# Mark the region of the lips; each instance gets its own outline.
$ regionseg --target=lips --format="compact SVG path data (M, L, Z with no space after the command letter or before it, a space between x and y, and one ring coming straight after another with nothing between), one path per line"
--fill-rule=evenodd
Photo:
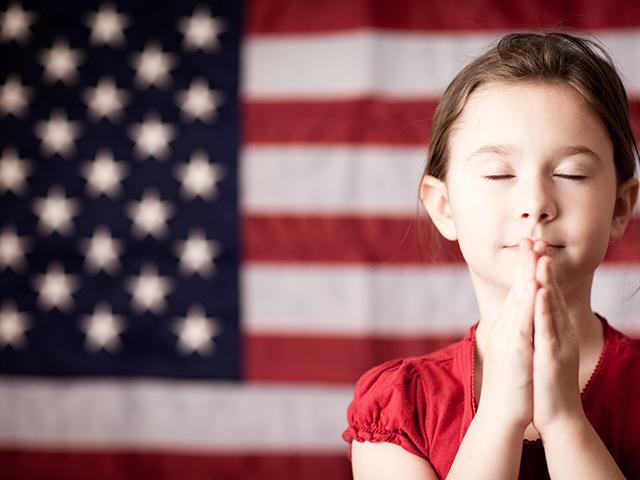
M551 244L547 243L544 252L545 255L553 255L564 248L564 245L558 244ZM517 251L518 247L518 244L514 245L506 245L504 248L515 251Z

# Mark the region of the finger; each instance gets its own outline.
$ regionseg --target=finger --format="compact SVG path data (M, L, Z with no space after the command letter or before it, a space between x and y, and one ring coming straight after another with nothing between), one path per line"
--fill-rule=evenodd
M546 244L547 243L542 240L536 240L534 244L533 245L533 250L540 255L543 255L546 248Z
M526 287L526 282L531 281L536 282L536 268L538 261L539 256L533 249L533 245L530 240L526 239L525 243L523 244L527 246L523 249L521 249L521 254L523 258L523 273L522 271L523 279L523 283L521 292L521 296L523 294Z
M537 283L532 278L525 283L523 294L519 300L517 312L518 312L518 319L517 324L520 332L526 340L530 341L533 339L534 331L534 318L536 293L538 289Z
M559 286L555 272L555 267L554 269L553 263L550 258L548 268L548 273L547 275L550 281L550 283L554 288L558 302L560 307L566 310L567 308L563 293Z
M545 287L541 287L536 293L534 317L534 348L537 349L544 348L545 345L548 345L549 341L557 337L551 309L550 298L549 292Z
M555 278L552 259L548 256L544 256L540 258L536 272L536 278L547 291L549 296L549 307L557 332L562 332L571 327L567 308L563 295Z
M549 256L543 255L539 259L536 270L535 276L540 285L550 290L554 288L553 277L553 273L551 265L552 261Z
M516 269L511 288L506 298L505 305L510 305L520 297L525 282L524 271L525 258L524 253L530 246L524 238L518 244L518 251Z
M537 255L533 251L533 242L527 238L523 238L519 243L519 254L521 265L521 275L516 288L517 289L515 302L516 304L516 321L511 324L527 341L531 342L533 334L533 319L535 296L537 285L535 278L535 268Z
M553 314L556 319L556 327L558 331L566 332L573 329L574 326L568 312L568 310L564 296L557 281L552 261L550 258L546 267L546 276L551 287L552 299L551 305Z

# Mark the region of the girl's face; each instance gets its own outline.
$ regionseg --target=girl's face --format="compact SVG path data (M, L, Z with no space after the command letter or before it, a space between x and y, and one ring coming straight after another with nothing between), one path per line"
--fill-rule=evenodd
M451 136L449 144L450 159L446 182L450 209L461 250L474 277L507 291L511 286L517 259L517 245L520 238L541 239L554 246L550 251L559 284L566 289L576 282L588 280L603 259L612 234L611 226L616 196L616 173L613 158L613 146L604 125L576 91L565 85L534 83L492 83L481 86L470 96Z

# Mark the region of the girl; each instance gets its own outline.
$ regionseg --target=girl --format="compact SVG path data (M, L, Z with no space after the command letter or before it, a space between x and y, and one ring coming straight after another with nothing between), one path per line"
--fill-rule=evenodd
M348 428L344 431L355 479L607 479L640 479L640 342L626 337L591 309L590 294L594 271L603 260L610 241L620 240L632 215L638 195L635 167L638 151L629 121L626 93L607 53L593 42L563 33L507 35L492 49L463 69L449 85L435 114L426 169L421 179L420 197L434 225L446 239L457 240L470 273L481 315L463 340L428 355L390 361L369 370L358 381L348 413Z

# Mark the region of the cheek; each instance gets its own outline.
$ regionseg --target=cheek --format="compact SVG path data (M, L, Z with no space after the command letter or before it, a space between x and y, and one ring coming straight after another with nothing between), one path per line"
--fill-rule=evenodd
M502 210L499 202L485 192L479 192L477 188L468 187L466 190L462 190L452 199L451 206L461 250L466 259L483 255L483 252L487 253L487 247L492 248L500 236Z
M568 241L574 247L571 251L574 268L580 269L582 273L586 274L595 270L604 258L609 244L609 236L613 206L612 205L613 200L608 200L606 192L598 196L591 195L585 198L575 199L572 207L564 222L563 229ZM576 205L581 206L576 209Z

